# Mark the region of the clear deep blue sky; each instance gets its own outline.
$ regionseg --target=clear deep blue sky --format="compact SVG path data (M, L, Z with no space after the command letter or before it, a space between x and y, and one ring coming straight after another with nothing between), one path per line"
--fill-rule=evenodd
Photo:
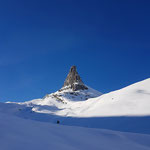
M23 101L43 97L45 94L53 92L59 89L62 85L71 65L76 65L79 73L86 84L104 93L121 88L136 82L150 77L150 0L139 1L137 0L126 0L122 1L110 0L57 0L53 1L49 0L2 0L0 3L0 101Z

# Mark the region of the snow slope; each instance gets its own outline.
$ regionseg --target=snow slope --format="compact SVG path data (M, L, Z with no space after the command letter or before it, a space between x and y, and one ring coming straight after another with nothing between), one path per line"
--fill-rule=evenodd
M29 106L32 106L33 108L32 110L36 112L43 113L53 114L61 116L82 117L89 117L120 116L149 116L150 114L150 79L146 79L146 80L139 82L124 88L123 89L108 93L109 94L104 94L98 97L96 97L96 94L92 90L88 91L89 95L93 92L95 94L93 94L96 98L89 98L86 100L82 100L83 95L85 94L84 90L82 91L77 91L78 93L73 94L72 95L70 91L64 91L53 93L48 95L42 99L41 99L30 101L23 103L18 103L21 104L25 104ZM47 106L52 106L56 109L52 109L47 107L42 107L46 105ZM76 101L73 99L74 95L76 95L75 97ZM86 95L88 95L87 92Z
M76 150L114 150L112 149L119 150L150 150L150 135L138 134L129 133L125 133L114 131L98 129L93 129L78 127L65 126L48 123L39 122L31 120L23 119L8 114L0 113L0 149L3 150L43 150L41 149L48 150Z
M84 117L88 117L109 116L150 116L150 79L146 79L146 80L139 82L124 88L120 90L115 91L107 94L105 94L99 97L91 99L86 100L88 101L81 102L77 102L70 106L72 108L70 109L63 110L58 114L63 115L73 116Z
M61 124L66 125L86 127L95 128L100 128L120 131L127 132L150 134L150 101L150 79L146 79L146 80L136 83L117 91L111 92L107 94L104 94L96 98L90 98L86 100L81 99L77 100L71 99L72 94L68 93L72 91L59 91L55 93L49 94L42 99L38 99L21 103L0 103L0 112L4 112L8 114L12 114L19 117L38 121L56 123L57 120L60 120ZM52 95L57 95L61 100L54 96ZM77 92L81 94L84 91L80 91ZM75 94L76 98L80 95L76 95ZM70 98L67 97L70 96Z
M15 104L25 105L31 107L33 107L33 111L41 113L45 113L59 115L59 110L63 110L69 108L74 104L79 101L80 103L81 101L86 102L84 101L90 98L97 97L103 94L99 92L87 86L85 86L89 88L85 90L83 90L73 91L72 89L68 87L64 87L62 88L58 91L54 93L48 94L41 99L37 99L29 101L18 103ZM44 107L46 106L52 106L50 107ZM13 103L11 102L6 102L9 103Z

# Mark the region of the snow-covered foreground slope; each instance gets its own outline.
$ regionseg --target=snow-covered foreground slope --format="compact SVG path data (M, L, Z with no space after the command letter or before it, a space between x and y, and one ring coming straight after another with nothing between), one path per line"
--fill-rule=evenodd
M43 150L41 149L48 150L52 149L59 150L92 150L90 149L97 150L121 150L119 149L126 150L150 150L150 135L138 134L129 133L125 133L114 131L98 129L93 129L78 127L65 126L48 123L39 122L31 120L23 119L16 117L12 115L0 113L0 149L3 150Z
M30 107L25 106L27 105L22 105L14 103L0 103L0 113L4 113L8 115L11 115L26 119L31 120L35 120L41 122L46 122L51 123L49 122L56 124L57 120L59 120L61 125L78 126L82 127L97 128L113 130L118 131L126 132L141 133L146 134L150 134L150 116L144 116L136 117L138 116L133 117L133 116L124 117L120 116L106 117L73 117L59 116L54 114L40 113L31 110L34 108ZM51 106L40 106L42 110L44 109L53 111L58 110L58 108Z

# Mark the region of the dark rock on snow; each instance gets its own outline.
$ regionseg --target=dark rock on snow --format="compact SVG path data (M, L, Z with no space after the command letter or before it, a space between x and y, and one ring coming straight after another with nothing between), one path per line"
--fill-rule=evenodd
M84 84L79 75L77 71L76 66L72 66L69 72L69 74L68 74L63 86L63 87L70 86L73 91L82 90L88 89Z

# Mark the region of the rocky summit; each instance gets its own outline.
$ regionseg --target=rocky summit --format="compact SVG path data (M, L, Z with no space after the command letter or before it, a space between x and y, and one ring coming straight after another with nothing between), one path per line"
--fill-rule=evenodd
M82 80L77 71L76 66L72 66L66 78L63 86L62 87L62 88L55 92L50 94L46 94L42 99L38 99L26 102L25 103L29 105L53 105L60 108L62 107L60 106L64 107L63 104L73 103L71 102L76 101L84 101L90 98L94 98L99 96L103 94L102 93L93 89L88 86L85 86ZM36 109L38 109L37 106ZM35 109L35 106L34 107Z
M68 87L72 89L74 91L81 90L85 90L89 89L86 87L81 79L81 78L78 73L76 67L77 66L72 66L70 69L69 74L68 74L63 86L63 88L67 88Z

